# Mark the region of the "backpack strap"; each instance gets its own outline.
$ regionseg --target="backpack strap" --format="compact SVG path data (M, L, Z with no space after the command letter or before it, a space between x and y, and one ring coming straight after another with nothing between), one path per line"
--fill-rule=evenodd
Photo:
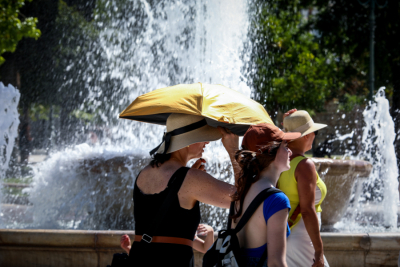
M231 229L232 220L230 219L234 214L235 205L235 201L232 201L230 207L229 215L228 220L227 228L228 230Z
M253 200L246 210L244 214L238 223L234 230L237 233L241 230L251 217L253 214L264 200L266 199L271 195L282 191L273 187L272 187L265 189L258 194Z
M163 220L167 213L173 201L174 197L178 192L181 186L184 179L180 179L180 183L178 178L185 178L189 168L185 167L181 167L174 173L170 179L168 186L170 189L165 200L162 205L158 211L156 216L146 232L142 236L141 242L142 240L146 243L151 243L154 234Z

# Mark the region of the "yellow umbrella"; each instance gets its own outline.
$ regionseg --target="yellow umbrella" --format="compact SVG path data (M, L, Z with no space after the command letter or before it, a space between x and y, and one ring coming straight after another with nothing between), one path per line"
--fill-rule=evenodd
M214 85L208 84L196 83L194 84L182 84L164 88L158 89L140 96L135 99L124 111L120 113L119 117L122 118L163 125L165 125L168 117L171 113L179 113L197 115L205 117L208 125L215 127L220 126L227 128L237 135L244 135L250 125L262 123L273 123L270 117L261 104L251 99L236 91L221 85Z

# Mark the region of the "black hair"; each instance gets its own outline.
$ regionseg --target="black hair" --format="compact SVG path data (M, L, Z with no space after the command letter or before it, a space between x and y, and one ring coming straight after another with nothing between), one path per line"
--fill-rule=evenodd
M163 163L167 161L171 158L171 154L162 154L156 153L152 155L152 161L151 159L150 164L153 168L156 167L160 167Z

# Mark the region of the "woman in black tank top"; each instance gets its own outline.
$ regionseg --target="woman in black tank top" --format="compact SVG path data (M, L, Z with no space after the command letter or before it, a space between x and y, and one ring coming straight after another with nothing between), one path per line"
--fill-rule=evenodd
M164 136L162 144L152 151L153 158L149 165L142 170L135 181L134 194L135 240L131 247L129 256L133 266L180 266L188 267L194 265L193 250L191 245L200 221L200 213L199 202L205 203L224 208L230 208L231 196L236 190L234 186L218 180L204 172L204 161L201 157L205 146L209 141L214 141L222 138L222 142L231 159L236 178L240 170L234 158L234 154L238 147L238 137L222 128L217 129L207 125L203 117L183 114L171 114L167 121L167 132ZM154 230L155 221L159 220L159 211L170 191L172 191L169 206L162 220ZM188 161L194 158L200 158L190 169L185 167ZM146 234L152 232L152 239Z

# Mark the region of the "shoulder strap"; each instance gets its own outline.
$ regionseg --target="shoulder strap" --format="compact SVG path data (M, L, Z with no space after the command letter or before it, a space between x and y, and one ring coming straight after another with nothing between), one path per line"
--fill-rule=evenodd
M232 201L230 207L229 215L228 219L228 223L227 228L228 230L231 229L231 225L232 221L230 218L234 215L235 201Z
M165 200L164 201L162 205L158 211L157 214L149 228L148 227L149 231L145 231L147 232L142 235L142 240L140 241L143 241L147 243L151 243L152 238L155 232L156 231L166 215L170 206L171 206L173 199L173 198L178 192L182 184L176 181L181 177L185 177L189 169L189 168L185 167L181 167L173 174L169 181L168 186L170 189Z
M278 189L272 187L270 188L265 189L258 194L251 203L246 210L244 214L240 220L235 228L235 232L237 233L241 230L251 217L256 210L264 200L268 198L271 195L282 191Z

